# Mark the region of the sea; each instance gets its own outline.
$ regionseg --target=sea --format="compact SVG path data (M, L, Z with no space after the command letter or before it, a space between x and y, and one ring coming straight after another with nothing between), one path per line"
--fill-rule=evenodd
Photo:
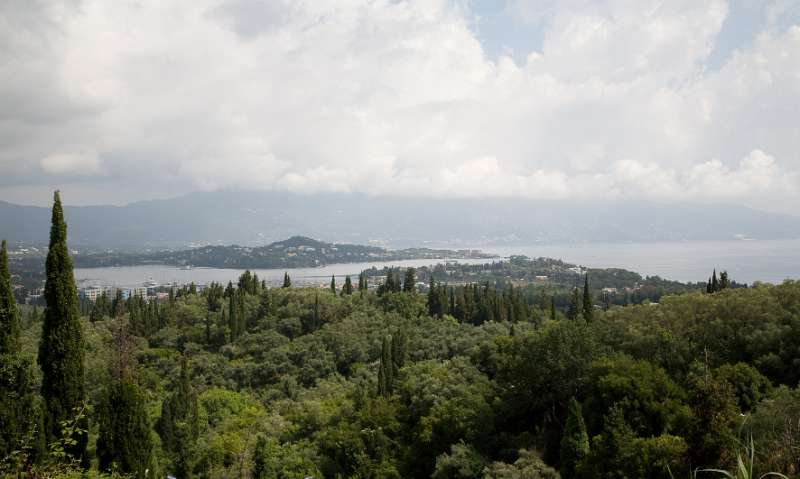
M622 243L537 244L520 246L482 247L483 252L495 253L501 258L456 260L463 263L476 264L495 261L515 255L556 258L566 262L593 268L622 268L637 272L644 276L655 276L684 282L706 281L714 269L718 271L726 270L733 281L751 284L757 282L779 283L787 279L800 279L800 239L794 240L753 240ZM150 281L162 284L180 284L236 281L244 270L197 267L190 269L159 265L89 268L75 268L75 277L80 287L101 286L134 287ZM332 275L341 278L372 267L419 267L453 260L437 259L339 264L311 268L279 269L252 269L260 278L272 283L279 283L287 270L294 284L328 284Z

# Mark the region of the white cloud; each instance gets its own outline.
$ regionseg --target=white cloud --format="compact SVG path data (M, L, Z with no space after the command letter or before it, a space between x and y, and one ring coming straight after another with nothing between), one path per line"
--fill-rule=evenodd
M673 199L680 198L696 200L711 198L732 200L761 192L779 192L789 194L797 193L799 185L791 175L780 170L773 157L760 150L754 150L741 159L735 168L725 166L721 161L714 159L694 166L687 170L666 169L654 163L642 163L635 161L619 161L614 166L614 174L608 177L612 190L663 199Z
M796 198L800 137L795 124L800 98L800 28L771 23L747 48L736 52L718 71L704 65L729 10L726 1L586 0L539 2L518 0L511 9L543 30L542 51L530 52L526 63L488 58L470 27L470 13L462 1L328 0L259 2L248 0L197 0L122 2L84 0L74 7L53 3L34 9L25 1L0 6L0 60L0 169L13 172L0 181L0 192L39 194L41 184L63 183L62 190L80 187L82 199L121 202L137 196L231 187L454 196L604 197L617 196L671 200L731 200L757 204L764 197Z
M99 174L101 171L100 161L96 153L62 153L49 155L41 159L40 165L45 173L56 175L85 176L93 176Z

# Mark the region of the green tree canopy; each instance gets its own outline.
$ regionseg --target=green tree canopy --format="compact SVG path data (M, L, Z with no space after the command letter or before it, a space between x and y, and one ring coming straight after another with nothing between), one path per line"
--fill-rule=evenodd
M67 246L67 230L59 193L55 192L53 205L49 248L46 260L46 277L44 294L46 306L38 357L38 362L43 372L41 392L45 402L45 433L48 443L60 437L62 422L72 418L85 402L83 333L79 318L78 301L71 261ZM85 451L88 439L86 433L77 433L73 444L66 451L75 458L86 461Z

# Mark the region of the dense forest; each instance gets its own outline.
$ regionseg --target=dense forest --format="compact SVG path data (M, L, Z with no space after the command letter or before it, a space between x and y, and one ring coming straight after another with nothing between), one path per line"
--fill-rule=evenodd
M684 283L651 276L643 277L638 273L619 268L585 268L556 259L540 257L532 258L518 255L502 260L479 264L467 264L450 262L429 267L422 267L417 270L417 277L426 283L432 278L439 282L451 285L490 284L495 291L503 291L509 288L519 288L529 303L537 303L543 311L548 309L550 301L554 302L557 308L565 309L569 306L574 287L582 286L587 275L593 279L587 286L589 293L604 310L613 305L640 304L646 302L658 302L662 296L708 290L713 279L700 283ZM379 269L374 267L362 272L369 277L385 278L389 273L389 268ZM728 274L724 271L719 275L725 279L725 287L736 288L748 286L726 278ZM716 270L711 275L716 278Z
M47 265L46 308L15 305L4 246L0 262L0 468L9 476L32 477L129 476L133 477L348 478L641 478L720 477L706 468L731 471L732 477L757 477L772 470L796 478L800 469L800 282L739 288L717 281L640 305L605 304L592 284L592 271L569 290L565 305L545 288L530 294L510 280L449 285L429 273L424 292L413 269L389 271L378 290L367 289L367 273L326 288L295 288L288 273L283 287L268 288L248 272L235 284L179 288L162 302L115 298L82 309L77 301L60 202L56 196ZM736 472L739 462L749 475Z

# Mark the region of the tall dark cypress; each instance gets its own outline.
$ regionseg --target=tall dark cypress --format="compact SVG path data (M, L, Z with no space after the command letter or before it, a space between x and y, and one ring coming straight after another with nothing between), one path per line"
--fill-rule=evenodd
M573 396L569 403L569 414L562 434L560 457L561 461L561 477L565 479L573 479L577 476L576 471L576 467L581 461L585 457L589 454L589 440L580 405Z
M238 328L239 324L237 310L238 310L235 299L236 293L233 291L229 297L229 317L228 317L231 341L235 340L239 334Z
M394 376L396 366L392 358L392 349L389 337L385 337L382 342L381 355L379 364L378 385L378 394L385 397L390 396L393 391Z
M715 268L713 271L712 278L712 292L716 292L720 290L716 272Z
M181 368L179 380L172 394L162 404L162 411L155 428L161 437L164 450L170 458L172 463L172 471L176 477L183 479L192 477L194 451L199 432L197 396L191 386L186 358L181 359Z
M351 295L353 292L353 288L350 276L349 275L345 277L345 281L341 292L342 296L347 295Z
M291 280L289 274L288 276L288 272L285 272L284 279L282 287L284 288L288 288L291 287Z
M245 294L244 292L240 292L236 295L237 299L237 305L238 310L237 315L237 334L240 336L246 332L247 323L245 307L244 298Z
M39 427L38 420L42 417L39 410L40 405L34 394L34 381L30 360L20 355L19 334L20 329L19 316L13 294L7 260L6 243L4 239L0 248L0 458L11 458L10 452L22 450L22 440ZM41 456L44 448L41 443L42 435L35 435L35 444L29 444L34 447L33 456ZM12 469L21 466L12 462L8 464Z
M415 286L416 280L416 273L414 267L408 267L405 271L405 276L403 284L403 291L409 293L417 291Z
M312 312L312 327L310 332L316 331L320 326L320 310L319 295L315 293L315 300Z
M97 445L97 454L101 471L117 470L137 478L145 478L145 472L150 466L151 450L150 429L145 408L145 398L140 388L129 379L115 381L109 386L99 411L99 433Z
M591 321L593 317L593 306L591 294L589 289L588 272L585 276L585 280L583 292L583 302L582 307L583 311L583 316L586 321Z
M579 318L580 310L578 288L574 287L571 294L569 307L567 313L567 318L570 320L575 320Z
M730 287L730 280L729 280L727 271L723 271L720 273L719 284L719 289L722 290L726 289Z
M71 262L67 246L67 227L65 223L59 193L55 192L49 248L46 263L45 301L46 306L38 355L38 361L43 373L41 391L45 404L44 432L47 444L61 437L62 421L73 419L85 402L83 337L78 310L78 300ZM66 449L67 453L87 465L85 454L88 438L84 431L74 434L75 443ZM85 423L80 429L87 429Z
M405 334L402 330L398 330L395 335L392 336L391 341L391 354L393 366L393 377L397 377L399 371L405 364L407 354L408 342L407 336Z
M392 270L393 272L393 285L392 292L401 292L403 286L401 282L400 277L399 270Z
M383 292L392 292L395 290L395 286L394 282L395 278L394 270L392 268L388 268L386 278L383 287Z
M335 276L333 275L332 274L330 285L331 292L335 295L337 294L336 287Z
M438 316L439 309L438 300L439 298L437 290L437 286L434 279L431 274L427 299L428 313L431 316Z
M16 354L18 351L18 343L20 330L18 313L11 284L10 273L8 267L7 245L4 239L0 247L0 355L7 354Z

